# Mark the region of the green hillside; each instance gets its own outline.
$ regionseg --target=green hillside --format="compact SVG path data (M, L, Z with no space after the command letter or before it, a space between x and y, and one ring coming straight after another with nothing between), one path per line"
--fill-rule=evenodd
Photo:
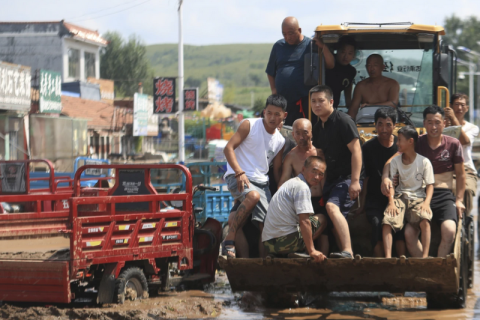
M228 45L193 46L184 45L184 65L185 87L200 87L200 93L206 93L206 77L213 77L219 80L224 86L224 102L247 106L251 105L251 91L254 91L254 99L264 101L270 93L269 85L265 71L271 49L273 44L232 44ZM177 44L147 45L147 56L155 72L155 76L178 76L178 70L177 60L178 56Z

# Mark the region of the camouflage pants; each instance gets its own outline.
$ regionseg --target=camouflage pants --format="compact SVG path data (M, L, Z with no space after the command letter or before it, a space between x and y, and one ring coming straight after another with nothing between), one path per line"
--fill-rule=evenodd
M268 240L263 243L267 254L285 254L298 252L302 252L306 250L305 244L301 233L299 228L299 231L281 237ZM317 219L312 216L309 217L311 223L312 231L312 236L320 228L320 223Z

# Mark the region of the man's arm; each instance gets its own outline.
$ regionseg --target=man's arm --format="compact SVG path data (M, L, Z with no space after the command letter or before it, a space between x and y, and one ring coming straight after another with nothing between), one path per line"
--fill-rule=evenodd
M275 181L277 184L280 180L280 179L282 172L282 163L283 153L285 146L277 153L277 154L273 160L273 164L274 176Z
M458 164L454 164L455 173L456 177L456 203L457 213L460 219L461 218L462 218L465 207L463 203L465 188L466 179L465 175L464 164L462 163L456 163Z
M278 189L288 180L292 177L292 160L291 151L285 158L285 159L282 165L282 171L280 179L278 183Z
M320 252L315 249L314 245L310 219L309 218L309 214L305 213L303 214L299 214L299 221L300 229L305 245L306 249L308 253L314 260L319 262L324 260L325 256Z
M393 158L397 157L398 156L402 154L398 151L397 153L393 155L390 159L388 159L384 166L382 174L382 179L381 190L384 195L388 197L390 194L390 189L393 189L392 181L389 176L390 174L390 164Z
M350 142L347 146L350 151L352 155L351 158L351 184L349 188L350 198L353 200L357 198L361 190L361 187L359 181L362 165L362 153L359 140L357 137Z
M353 85L351 82L350 84L344 91L345 100L346 106L348 109L352 102L352 91Z
M453 109L447 106L444 110L445 114L445 118L448 118L450 121L449 125L446 126L461 126L460 122L459 122L454 113ZM459 140L462 145L469 145L470 143L470 139L466 133L464 132L463 128L462 128Z
M227 144L224 149L224 154L228 163L235 173L236 175L242 172L242 169L238 163L236 157L234 150L245 140L248 135L250 131L250 123L248 120L242 122L239 127L236 133L232 137ZM244 184L247 184L248 187L250 187L250 183L248 179L245 174L243 174L236 177L239 192L243 192Z
M361 100L362 96L362 88L363 86L361 81L355 88L353 96L353 100L351 102L349 106L347 103L348 111L348 115L349 115L354 119L355 119L357 114L360 107Z
M359 197L360 201L360 205L357 210L352 211L356 214L359 214L363 212L365 208L365 204L367 192L367 188L369 179L369 177L366 177L364 180L363 184Z
M330 51L328 47L323 43L322 39L317 36L312 40L314 41L317 46L320 52L323 52L324 59L325 63L325 67L328 69L333 69L335 65L335 59L333 55Z
M270 86L272 95L273 94L277 94L277 92L275 82L275 77L272 76L268 74L267 75Z

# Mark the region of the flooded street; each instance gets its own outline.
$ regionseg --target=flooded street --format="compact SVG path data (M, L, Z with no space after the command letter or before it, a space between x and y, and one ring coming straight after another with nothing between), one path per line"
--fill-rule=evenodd
M236 294L235 299L231 300L228 283L223 291L218 285L223 281L221 276L217 282L215 298L224 301L229 301L224 306L219 319L327 319L407 319L411 320L418 319L480 319L480 259L479 252L480 248L476 237L476 254L474 287L468 291L467 305L465 309L445 310L427 310L425 293L406 293L405 297L397 297L388 293L333 293L325 297L308 297L304 299L306 307L268 308L264 306L260 295L252 293ZM478 218L477 199L475 199L472 211L476 222Z

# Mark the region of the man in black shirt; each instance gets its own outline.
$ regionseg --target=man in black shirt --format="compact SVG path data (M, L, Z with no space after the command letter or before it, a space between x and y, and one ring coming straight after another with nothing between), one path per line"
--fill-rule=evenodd
M357 128L352 119L346 114L336 110L333 106L333 94L329 86L317 86L311 89L311 104L312 110L319 119L313 130L313 145L323 151L327 165L327 176L323 191L328 215L332 222L338 236L339 246L342 252L338 253L332 253L330 257L339 258L353 258L350 235L346 217L361 190L362 155Z
M375 113L374 117L377 136L365 143L362 147L363 161L365 168L365 178L361 198L363 199L361 208L357 211L360 213L365 209L367 218L372 225L372 245L375 257L384 257L382 237L382 222L384 215L384 211L388 204L388 197L384 196L381 191L382 174L385 163L397 152L397 137L392 134L395 127L396 119L396 111L392 108L380 108ZM403 229L399 232L394 233L394 239L396 246L398 256L405 254L405 246Z
M344 92L346 108L349 108L352 100L352 90L353 84L357 71L350 63L354 59L357 45L355 40L350 36L342 36L337 44L338 50L334 57L331 55L326 54L324 55L326 63L325 74L325 78L326 84L332 89L334 104L334 108L337 108L339 104L342 91Z

